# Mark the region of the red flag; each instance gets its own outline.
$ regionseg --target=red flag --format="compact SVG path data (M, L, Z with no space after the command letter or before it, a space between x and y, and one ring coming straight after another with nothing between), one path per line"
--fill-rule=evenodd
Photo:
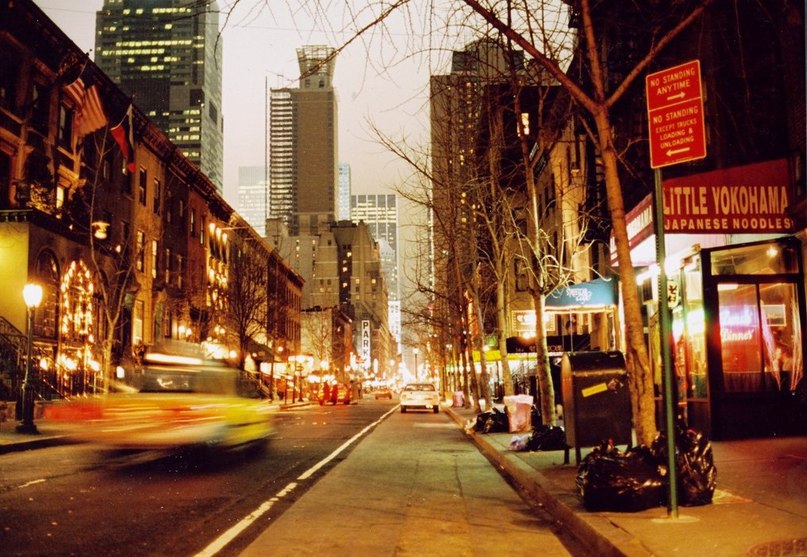
M98 91L97 87L87 64L85 63L78 77L73 81L63 87L64 93L71 98L75 105L75 112L74 127L79 138L95 131L104 126L108 123Z
M134 145L132 133L132 105L130 104L120 122L110 130L113 137L117 143L125 160L127 161L126 167L129 172L133 172L137 169L134 160Z

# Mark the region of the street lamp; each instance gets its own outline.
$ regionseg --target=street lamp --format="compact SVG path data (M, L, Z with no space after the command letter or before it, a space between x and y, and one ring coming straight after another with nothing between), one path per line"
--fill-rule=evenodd
M415 378L418 379L418 359L419 349L417 348L413 348L414 360L414 364Z
M32 374L36 373L32 370L32 358L33 318L35 308L40 305L42 298L42 288L39 284L28 283L23 290L23 296L27 309L27 353L26 370L23 384L22 409L22 422L16 428L17 433L32 434L39 434L38 430L34 422L34 385L35 379Z

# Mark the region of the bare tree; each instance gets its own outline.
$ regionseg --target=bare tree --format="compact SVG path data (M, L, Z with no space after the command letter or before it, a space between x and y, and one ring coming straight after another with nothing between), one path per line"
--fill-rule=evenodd
M229 248L229 253L225 255L229 268L227 289L224 294L224 299L213 300L214 309L223 309L229 330L235 335L239 348L239 368L244 369L245 356L249 353L250 345L261 335L266 336L266 316L268 296L268 272L267 263L261 255L261 250L252 244L254 238L248 238L235 234Z
M77 228L85 233L88 241L91 270L94 276L95 295L100 301L98 309L99 320L97 334L100 347L100 367L102 375L102 390L107 391L111 380L112 367L116 360L123 356L126 340L121 338L121 327L126 307L131 301L139 286L136 279L136 264L144 254L145 244L137 246L134 227L119 226L117 231L110 230L111 224L105 208L113 201L108 192L119 189L108 187L106 181L113 178L105 178L106 171L117 161L113 154L114 145L105 127L104 131L85 136L83 146L84 153L82 173L85 181L83 187L71 197L72 219ZM129 175L119 175L118 180L130 180Z
M619 174L619 161L611 118L612 107L644 72L660 51L703 13L712 0L704 0L689 12L670 24L666 31L660 32L650 48L618 84L608 92L609 83L603 66L604 60L590 0L580 0L576 3L582 23L581 48L589 71L584 77L591 85L594 93L589 93L584 84L565 72L557 60L545 48L544 35L530 25L542 23L533 18L526 5L519 4L489 5L477 0L462 0L465 4L492 26L525 51L552 76L593 119L593 135L602 158L605 174L606 191L621 277L620 283L624 308L627 346L626 361L633 413L634 426L640 443L650 444L656 435L654 391L652 371L644 338L641 310L631 258L622 187ZM512 24L513 20L525 23L523 27L517 28Z

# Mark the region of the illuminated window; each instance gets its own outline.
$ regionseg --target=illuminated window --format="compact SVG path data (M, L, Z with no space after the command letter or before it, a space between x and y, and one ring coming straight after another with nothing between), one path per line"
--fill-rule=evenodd
M136 236L136 269L141 272L144 270L144 266L145 236L144 232L138 230Z
M152 240L151 245L151 274L152 278L156 279L158 271L158 243L156 240Z

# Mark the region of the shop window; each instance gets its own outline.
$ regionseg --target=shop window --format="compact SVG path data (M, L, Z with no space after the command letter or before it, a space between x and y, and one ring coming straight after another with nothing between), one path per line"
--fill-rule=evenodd
M718 287L721 351L725 392L793 391L803 376L803 340L799 321L796 285L787 283L751 284L721 283Z
M673 356L680 401L686 398L707 398L705 315L703 305L703 294L701 278L700 259L697 255L693 257L685 262L679 276L678 283L684 286L680 290L684 300L672 310L672 330L674 341L674 351Z
M793 273L798 273L798 255L796 246L776 243L764 243L716 251L711 254L711 261L712 275L759 275Z
M50 252L44 252L38 257L36 276L43 289L43 295L42 302L35 312L34 331L35 336L53 339L57 338L57 325L59 316L60 272L56 257Z

